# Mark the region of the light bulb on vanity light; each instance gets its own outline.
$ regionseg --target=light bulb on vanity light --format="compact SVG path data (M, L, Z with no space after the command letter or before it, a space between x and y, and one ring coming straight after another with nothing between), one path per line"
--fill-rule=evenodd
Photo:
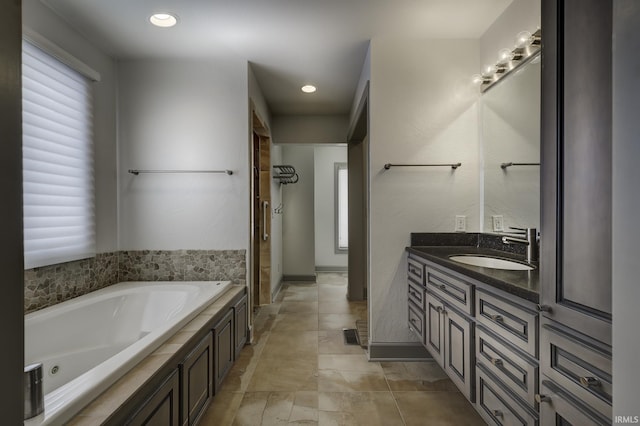
M525 48L531 44L533 40L531 32L525 30L518 33L516 37L516 47L519 48Z
M500 65L505 65L509 63L514 57L514 55L513 51L507 48L504 48L499 51L497 64Z

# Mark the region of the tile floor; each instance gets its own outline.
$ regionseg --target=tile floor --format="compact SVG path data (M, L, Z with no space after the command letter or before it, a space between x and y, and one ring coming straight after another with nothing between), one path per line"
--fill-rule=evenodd
M221 426L234 425L248 426L253 425L364 425L371 426L412 425L429 426L452 425L458 426L485 425L483 421L440 368L434 362L368 362L364 350L356 345L343 345L342 328L354 328L356 320L366 318L366 302L347 302L346 297L346 274L320 273L316 284L304 283L285 283L275 303L261 308L254 319L254 344L245 347L202 420L200 424Z

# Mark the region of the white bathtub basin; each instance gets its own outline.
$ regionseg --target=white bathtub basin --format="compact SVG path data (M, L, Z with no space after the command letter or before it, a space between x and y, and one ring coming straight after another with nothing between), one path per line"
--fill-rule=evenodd
M164 342L225 292L232 283L228 281L196 281L192 282L129 282L117 284L30 314L25 316L25 365L43 362L43 383L45 410L43 414L24 422L26 426L63 424L139 362L155 350Z
M448 258L451 260L468 265L505 270L534 270L533 266L520 262L503 258L474 255L455 255Z

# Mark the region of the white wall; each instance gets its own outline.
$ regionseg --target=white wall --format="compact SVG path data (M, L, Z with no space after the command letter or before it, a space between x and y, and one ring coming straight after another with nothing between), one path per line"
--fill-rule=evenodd
M119 63L119 147L120 209L119 228L120 248L125 250L146 249L247 249L249 221L248 118L248 63L238 58L227 57L208 60L132 60ZM135 176L127 173L127 169L232 169L234 174L156 174Z
M110 58L88 42L57 15L38 0L22 0L23 25L43 36L101 74L101 81L92 83L94 100L94 142L95 164L96 250L100 253L118 250L117 231L117 180L116 89L117 85L115 61Z
M369 44L367 51L356 90L349 117L349 122L350 124L354 121L356 112L362 97L362 95L367 83L370 81L371 71L371 48Z
M640 208L640 197L638 192L640 148L638 141L640 129L637 113L640 108L638 71L640 67L640 57L628 53L640 51L640 4L635 0L614 0L613 87L613 187L612 197L613 229L612 237L613 271L612 283L613 287L613 416L639 416L638 395L640 372L637 359L640 348L637 326L640 322L640 311L637 306L640 299L640 287L638 283L638 242L640 238L640 226L637 221Z
M349 119L348 115L278 115L273 117L273 123L272 136L275 143L280 144L295 143L293 144L304 143L318 144L327 143L333 144L346 142Z
M335 217L336 202L335 163L347 163L347 150L346 146L314 146L314 168L315 176L314 180L315 230L315 266L327 268L333 267L346 268L348 264L348 257L347 253L335 254L335 247L336 224Z
M288 145L282 147L282 159L284 164L293 165L299 176L299 183L283 185L282 191L283 197L283 267L285 276L301 276L310 277L315 274L315 257L314 252L315 248L314 233L314 149L313 145Z
M414 341L406 324L406 263L405 247L410 244L410 232L453 232L456 215L467 215L467 231L479 231L479 168L477 88L472 85L470 77L479 67L478 40L404 40L375 38L371 44L370 123L370 246L370 336L372 343ZM383 164L388 163L463 163L455 172L448 168L394 168L384 171Z
M533 33L540 25L541 21L541 0L514 0L487 30L482 36L480 40L480 60L481 67L489 65L494 65L498 59L498 52L504 48L513 49L516 41L516 35L523 30L529 31ZM481 69L480 67L475 73L480 73Z

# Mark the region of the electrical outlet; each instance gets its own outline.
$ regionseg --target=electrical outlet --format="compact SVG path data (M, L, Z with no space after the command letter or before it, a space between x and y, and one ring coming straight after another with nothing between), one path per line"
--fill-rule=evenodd
M462 215L456 215L455 220L455 232L465 232L466 230L466 216Z
M493 215L492 217L492 221L493 231L496 232L503 232L504 230L504 225L503 216L501 215Z

